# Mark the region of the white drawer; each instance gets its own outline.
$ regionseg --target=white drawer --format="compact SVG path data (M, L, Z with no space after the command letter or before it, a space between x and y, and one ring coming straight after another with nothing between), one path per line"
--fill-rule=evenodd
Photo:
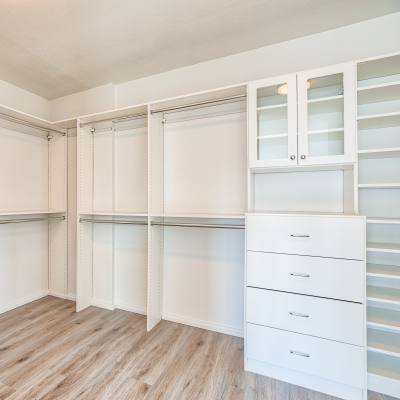
M264 327L247 323L246 343L246 357L273 365L298 371L333 381L360 388L364 387L365 371L364 360L366 351L361 347L318 338L271 328Z
M262 215L249 215L246 220L247 244L247 249L257 251L329 257L361 260L365 260L365 219L361 217L284 216Z
M365 268L365 262L361 261L292 255L247 251L247 286L278 290L352 301L363 303L365 302L366 273Z
M247 288L246 310L246 321L252 323L320 337L361 346L364 344L364 306L360 304L302 295L279 292L263 289Z

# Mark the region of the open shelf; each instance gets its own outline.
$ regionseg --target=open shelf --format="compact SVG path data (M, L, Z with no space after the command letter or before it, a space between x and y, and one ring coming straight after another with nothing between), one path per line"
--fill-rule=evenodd
M368 263L367 266L367 276L371 277L384 278L396 279L400 279L400 266L388 265L384 265Z
M67 212L64 210L35 210L33 211L6 211L0 212L0 216L12 216L31 215L50 214L59 214Z
M217 214L203 213L205 214L199 213L167 213L165 214L152 214L151 217L164 218L195 218L202 219L200 218L209 219L244 219L246 215L242 214Z
M373 103L384 102L392 100L398 100L400 97L400 81L395 81L397 82L393 82L377 85L372 85L368 87L358 88L358 105Z
M396 357L400 357L400 343L399 339L398 334L391 332L369 328L368 331L368 350L374 352Z
M371 129L385 127L396 126L400 126L400 111L396 111L398 112L393 112L381 113L366 115L361 115L357 116L358 124L359 129Z
M359 157L360 158L376 158L395 157L400 156L400 147L396 147L392 148L385 148L360 150L358 151Z
M391 288L387 287L371 286L367 286L367 300L372 301L379 303L389 304L400 305L400 289Z
M381 308L370 306L368 306L367 311L367 326L396 332L400 333L400 311L389 309Z
M358 86L357 91L360 92L374 90L390 87L395 86L399 86L400 84L400 79L397 80L395 80L381 83L369 84L364 85L366 86L361 85Z
M117 216L136 217L147 217L148 215L147 213L129 212L119 212L105 211L101 211L85 212L83 211L79 213L82 215L105 216Z
M374 189L378 188L387 189L395 189L400 188L400 182L395 182L393 183L369 183L359 184L358 187L360 188L367 189L369 188Z
M367 245L367 251L374 252L395 253L400 253L400 244L390 243L382 243L368 242Z
M367 220L367 224L391 224L396 225L400 224L400 218L388 218L372 217L368 217Z
M388 395L398 397L400 394L399 383L400 385L400 359L396 357L392 357L384 354L380 354L373 352L368 352L368 389L382 393L382 392Z

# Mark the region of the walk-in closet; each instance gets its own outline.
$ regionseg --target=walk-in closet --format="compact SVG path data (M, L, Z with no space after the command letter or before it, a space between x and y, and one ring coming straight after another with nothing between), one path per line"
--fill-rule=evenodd
M171 2L88 2L58 1L0 3L0 265L0 400L400 400L400 4L395 0L322 2L318 0L235 2L221 0L187 3Z

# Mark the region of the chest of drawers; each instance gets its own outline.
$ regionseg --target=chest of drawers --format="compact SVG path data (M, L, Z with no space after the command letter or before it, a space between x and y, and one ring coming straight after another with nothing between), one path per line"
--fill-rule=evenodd
M246 296L245 365L247 370L349 400L366 399L366 367L365 278L365 217L354 216L249 214L246 218L246 235L247 251L245 289Z

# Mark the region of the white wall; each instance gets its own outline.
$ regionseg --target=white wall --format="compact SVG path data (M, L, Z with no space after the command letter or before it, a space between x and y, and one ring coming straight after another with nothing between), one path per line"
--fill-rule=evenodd
M377 56L400 51L400 12L340 28L225 57L128 82L108 86L99 92L95 89L52 101L52 121L74 116L103 111L108 107L123 107L146 102L225 86L276 75L348 61Z
M54 121L62 120L77 116L90 114L98 112L110 110L116 107L115 98L115 86L112 84L105 85L56 99L51 102L51 120Z
M7 82L0 80L0 104L7 107L47 120L50 120L50 101L37 95L15 86Z

